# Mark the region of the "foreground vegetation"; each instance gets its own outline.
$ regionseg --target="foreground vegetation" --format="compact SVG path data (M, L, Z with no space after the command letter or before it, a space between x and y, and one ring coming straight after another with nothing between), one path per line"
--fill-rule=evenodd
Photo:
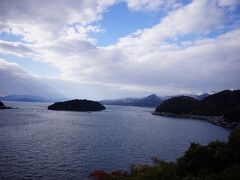
M240 178L240 129L234 131L230 134L229 139L227 143L217 141L211 142L207 145L203 145L192 143L189 148L182 157L181 157L175 162L167 162L156 159L153 160L153 165L133 165L129 173L120 171L109 173L104 172L106 171L96 171L92 173L91 178L97 180L112 180L110 179L119 180L239 180Z

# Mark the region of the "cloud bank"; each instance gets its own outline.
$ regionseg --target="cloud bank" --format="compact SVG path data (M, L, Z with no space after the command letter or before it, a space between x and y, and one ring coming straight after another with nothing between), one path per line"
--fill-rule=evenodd
M127 93L132 92L152 92L166 94L213 91L218 90L240 88L240 40L240 24L238 12L239 1L233 0L194 0L187 4L174 0L169 1L163 0L145 0L141 1L129 0L105 0L95 1L91 0L75 1L37 1L33 0L13 1L2 0L0 4L0 32L5 32L20 38L19 42L0 41L0 52L21 57L27 57L39 61L47 62L58 68L61 72L58 78L65 81L70 80L81 86L91 87L97 90L103 87L107 90L97 96L106 97L107 92L121 89ZM103 14L109 7L118 3L126 3L130 11L166 11L167 15L161 18L158 24L148 29L140 29L130 35L123 37L114 45L103 47L97 46L97 39L92 38L91 33L99 33L103 28L95 23L103 18Z
M0 60L0 80L1 84L0 89L0 96L2 96L10 94L20 94L25 95L23 94L41 96L49 98L55 98L62 97L62 95L51 88L40 79L29 74L16 64L14 63L10 63L1 59Z

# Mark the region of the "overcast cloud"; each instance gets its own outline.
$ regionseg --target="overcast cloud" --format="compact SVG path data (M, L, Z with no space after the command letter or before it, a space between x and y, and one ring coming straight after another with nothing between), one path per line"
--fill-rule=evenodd
M0 60L0 80L1 84L0 89L0 95L15 94L26 95L30 94L38 96L41 96L49 98L55 98L62 97L63 95L53 89L45 83L39 78L33 76L29 74L23 70L18 65L14 63L10 63L1 59Z
M0 53L5 54L10 54L21 57L26 57L34 60L47 62L60 70L61 74L55 78L60 80L54 82L43 77L45 81L58 88L63 87L67 84L69 88L68 96L88 96L94 99L94 89L98 98L125 96L135 94L139 96L151 93L164 94L194 93L227 89L240 88L240 20L235 8L239 5L239 0L194 0L188 4L184 4L177 0L145 0L141 1L131 0L84 0L80 1L70 0L53 0L49 1L27 0L18 1L12 0L1 0L0 5L0 32L8 33L19 38L19 42L12 42L5 40L0 40ZM101 33L102 29L101 25L95 25L103 18L103 14L109 7L122 2L126 3L130 11L165 11L167 15L161 19L158 24L146 29L138 29L133 33L119 39L117 43L110 46L101 47L97 45L97 39L92 37L90 33ZM0 73L5 72L7 59L0 64ZM12 78L22 76L22 73L13 73ZM91 87L91 95L85 92ZM77 89L82 90L79 94L75 93ZM21 68L10 69L17 72ZM4 79L2 75L0 79L2 84Z

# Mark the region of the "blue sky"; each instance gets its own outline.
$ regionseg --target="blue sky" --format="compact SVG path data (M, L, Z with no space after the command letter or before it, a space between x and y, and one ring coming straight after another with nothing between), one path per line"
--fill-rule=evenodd
M103 18L96 24L98 24L103 28L103 32L101 33L94 34L97 40L97 44L100 46L106 46L114 44L118 41L119 38L126 36L133 33L138 29L150 28L151 27L159 22L161 18L164 14L164 12L158 11L157 10L153 12L149 11L143 11L138 12L131 10L130 11L125 3L119 3L115 5L114 5L108 9L102 14Z
M22 58L11 55L4 54L0 54L1 58L6 59L9 61L7 62L16 63L22 67L25 70L30 73L37 75L37 76L52 77L58 76L60 72L59 71L59 70L55 68L50 64L43 62L39 61L35 61L29 58Z
M1 32L0 37L1 40L13 42L17 42L22 41L22 37L20 36L15 35L10 33L5 32Z
M160 95L198 93L223 90L224 89L235 89L240 87L240 75L239 54L240 46L238 41L240 33L240 2L236 0L145 0L141 1L129 0L114 0L102 1L88 0L67 2L61 0L57 3L53 1L35 1L25 0L21 1L3 0L0 4L0 76L0 81L4 81L5 85L0 91L0 96L12 93L18 94L25 90L30 94L27 87L20 87L23 81L29 81L29 86L34 81L44 83L41 87L53 91L57 90L65 96L72 97L99 99L104 98L115 98L125 96L143 96L153 93ZM5 83L5 78L9 78L9 83ZM13 86L16 80L18 85ZM46 93L41 94L46 97Z

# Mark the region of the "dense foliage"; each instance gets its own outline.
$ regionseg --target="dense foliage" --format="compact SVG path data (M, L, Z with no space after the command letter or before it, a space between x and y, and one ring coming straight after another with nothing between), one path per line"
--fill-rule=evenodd
M177 97L172 98L163 102L162 104L157 107L155 111L158 112L164 112L178 114L188 114L192 115L209 116L224 116L224 117L227 121L232 122L240 121L240 90L230 91L231 90L226 90L209 96L200 101L198 101L190 97L183 96Z
M113 179L120 180L240 180L240 130L234 130L229 137L229 141L225 143L217 141L212 142L205 146L193 143L190 146L183 156L179 158L176 162L167 162L156 159L153 160L153 165L134 165L129 173L123 172L118 171L118 172L107 173L103 171L96 171L91 175L92 179L101 180L109 180Z
M199 103L199 101L191 97L185 96L181 96L177 97L174 97L170 99L165 101L160 105L156 108L156 112L164 112L168 113L183 114L187 114L191 112Z
M100 111L105 109L105 107L101 104L98 102L87 100L81 100L75 99L77 100L73 100L62 102L58 102L53 104L49 106L48 107L49 110L58 110L75 111Z
M230 91L231 90L226 90L209 96L204 99L201 101L200 102L197 108L192 111L192 113L196 114L205 115L224 115L224 114L232 111L235 109L240 107L240 90Z

